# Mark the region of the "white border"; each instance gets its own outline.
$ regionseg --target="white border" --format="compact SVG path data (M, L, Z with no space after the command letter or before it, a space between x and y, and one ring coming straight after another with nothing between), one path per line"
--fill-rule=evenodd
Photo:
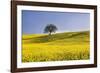
M51 7L47 7L33 6L24 6L18 5L17 8L17 68L22 68L35 67L39 67L54 66L69 65L76 65L89 64L93 64L94 62L94 39L93 41L94 37L94 10L90 9L83 9L69 8L63 8ZM90 13L90 22L91 20L90 25L91 23L90 28L90 60L81 60L67 61L62 61L48 62L37 62L23 63L21 61L22 57L21 59L21 40L22 42L21 38L22 36L20 35L22 35L21 31L22 33L21 24L22 26L21 11L23 10L31 10L46 11L50 11L65 12L75 12L86 13Z

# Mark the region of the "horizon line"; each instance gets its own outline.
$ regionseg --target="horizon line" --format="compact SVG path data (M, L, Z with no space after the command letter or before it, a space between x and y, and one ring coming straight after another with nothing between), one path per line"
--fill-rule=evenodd
M57 32L51 34L62 33L73 32L82 32L91 31L89 30L85 30L81 31L69 31ZM22 35L26 35L37 34L35 35L40 34L49 34L47 33L24 33L26 34L22 33Z

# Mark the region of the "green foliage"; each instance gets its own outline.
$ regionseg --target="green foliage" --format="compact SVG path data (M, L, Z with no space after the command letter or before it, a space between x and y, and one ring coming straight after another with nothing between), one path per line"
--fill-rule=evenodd
M45 33L49 33L50 36L51 34L51 33L56 31L57 29L57 27L56 26L52 24L49 24L45 27L44 32Z

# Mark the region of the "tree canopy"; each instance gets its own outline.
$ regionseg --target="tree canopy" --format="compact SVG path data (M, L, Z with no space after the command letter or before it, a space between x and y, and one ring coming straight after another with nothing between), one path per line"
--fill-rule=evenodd
M49 33L50 36L52 32L56 32L57 31L57 27L53 24L49 24L45 27L44 32L45 33Z

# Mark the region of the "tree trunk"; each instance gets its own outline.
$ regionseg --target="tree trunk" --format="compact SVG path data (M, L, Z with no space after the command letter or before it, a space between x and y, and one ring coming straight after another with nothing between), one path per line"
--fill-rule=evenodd
M51 32L49 32L50 37L51 36Z

